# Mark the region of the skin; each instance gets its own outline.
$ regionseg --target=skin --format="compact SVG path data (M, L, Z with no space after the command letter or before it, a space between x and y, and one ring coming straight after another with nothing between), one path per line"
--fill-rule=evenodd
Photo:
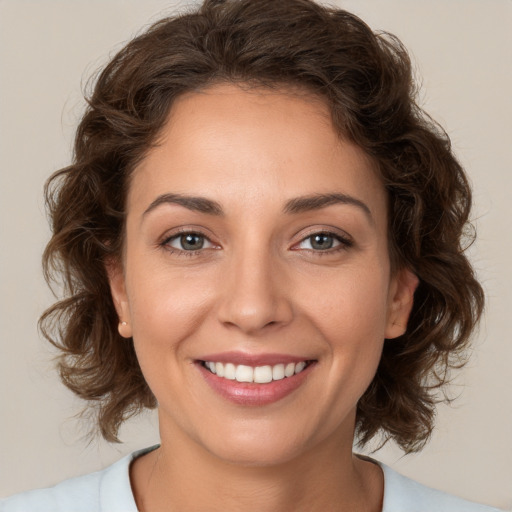
M418 279L406 269L391 273L388 251L386 192L371 161L360 148L336 135L326 106L320 99L296 90L249 89L223 83L179 98L174 104L159 141L134 172L127 200L126 240L123 261L109 269L112 293L121 322L120 333L132 338L143 373L159 404L161 448L133 462L130 475L137 504L141 511L187 510L308 511L351 510L380 511L382 506L383 478L379 467L352 455L356 405L374 376L384 343L404 333ZM228 401L209 388L195 362L203 355L236 350L251 354L274 353L287 354L317 361L300 387L285 398L264 406L245 406ZM285 204L293 198L334 192L347 195L364 204L340 203L293 213L283 211ZM178 204L154 201L169 193L203 197L215 201L223 209L223 216L195 211ZM204 235L202 249L187 253L176 234L179 229ZM311 234L333 232L331 249L313 248Z

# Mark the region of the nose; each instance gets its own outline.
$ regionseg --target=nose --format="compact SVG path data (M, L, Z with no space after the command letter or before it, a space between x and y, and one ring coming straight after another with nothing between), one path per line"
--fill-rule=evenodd
M244 251L230 258L225 278L220 285L220 295L217 308L219 321L227 327L238 329L246 334L256 335L271 328L287 325L293 319L293 310L290 298L290 286L283 271L267 249L259 251Z

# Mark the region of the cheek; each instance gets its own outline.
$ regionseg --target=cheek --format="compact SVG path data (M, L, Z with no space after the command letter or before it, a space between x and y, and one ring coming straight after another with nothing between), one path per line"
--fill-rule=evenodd
M129 297L133 324L133 341L137 359L145 379L160 404L180 404L184 398L183 391L184 374L187 370L190 355L198 345L200 340L196 334L198 328L205 319L208 301L205 296L206 289L198 289L197 283L177 278L171 279L160 273L148 272L133 280L132 289L137 291ZM186 408L186 404L181 405Z
M169 354L178 352L181 346L181 341L189 337L202 322L207 312L210 301L211 291L204 281L202 287L198 285L197 279L192 276L187 277L157 268L150 269L146 267L138 272L134 266L129 284L128 293L130 304L134 342L142 364L142 360L152 357L157 360L165 352Z
M301 298L301 308L304 314L309 316L324 331L329 332L329 338L337 338L336 333L343 333L347 342L353 338L362 338L384 337L389 312L388 297L388 281L385 268L383 271L348 268L331 274L319 284L315 285L305 281L300 284L301 289L296 291L296 296Z
M376 273L354 272L344 276L339 275L337 279L331 278L321 292L310 289L308 294L305 289L298 295L309 298L303 300L301 308L303 314L321 335L326 344L332 378L331 382L340 387L340 381L351 389L352 394L360 396L369 384L375 373L380 359L384 342L388 315L388 282L384 274Z

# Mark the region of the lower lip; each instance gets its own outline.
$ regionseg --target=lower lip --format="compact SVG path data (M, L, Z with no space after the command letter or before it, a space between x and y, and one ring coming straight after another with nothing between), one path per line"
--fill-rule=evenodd
M312 369L316 363L311 363L301 372L292 376L262 384L252 383L242 383L235 380L231 380L220 377L206 369L202 364L198 362L197 366L206 381L213 390L224 398L238 405L253 406L258 406L267 405L279 401L290 394L302 385Z

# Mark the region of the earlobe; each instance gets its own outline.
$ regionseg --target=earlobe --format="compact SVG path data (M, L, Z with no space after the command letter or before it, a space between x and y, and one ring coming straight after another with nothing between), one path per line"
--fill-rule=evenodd
M419 283L419 279L414 273L405 268L398 271L395 277L391 292L387 326L385 336L386 340L396 338L402 335L406 332L408 320L411 312L414 300L414 293Z
M116 260L109 260L106 264L106 268L113 301L119 319L118 330L119 334L125 338L132 338L131 318L123 271L121 263Z
M124 338L131 338L132 336L132 330L130 324L129 325L127 321L120 321L118 325L118 331L120 335Z

